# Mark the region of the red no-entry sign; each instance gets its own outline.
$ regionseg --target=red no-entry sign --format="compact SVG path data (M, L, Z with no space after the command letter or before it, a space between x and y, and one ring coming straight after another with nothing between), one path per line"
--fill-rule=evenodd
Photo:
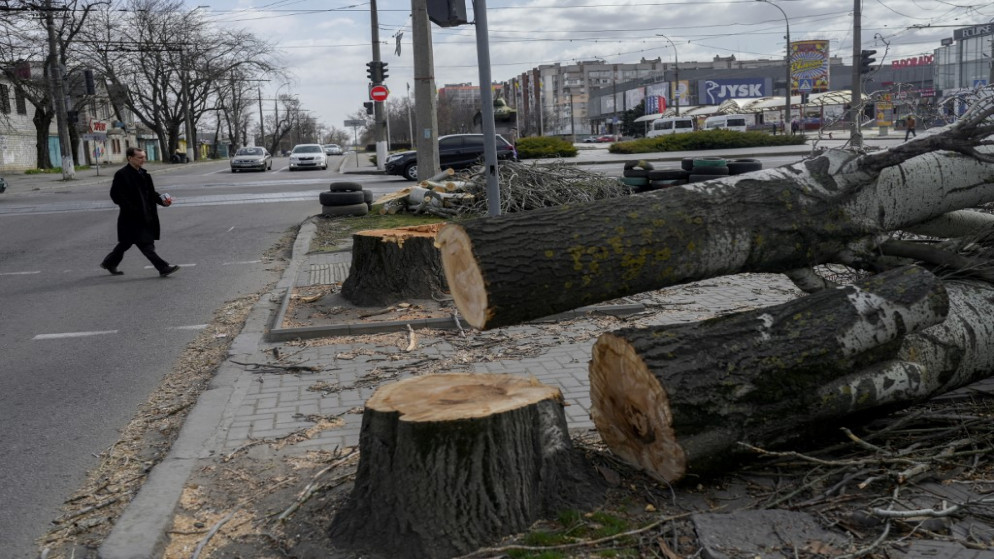
M383 85L375 85L370 89L369 94L370 99L374 101L380 102L384 101L388 98L389 91L387 87Z

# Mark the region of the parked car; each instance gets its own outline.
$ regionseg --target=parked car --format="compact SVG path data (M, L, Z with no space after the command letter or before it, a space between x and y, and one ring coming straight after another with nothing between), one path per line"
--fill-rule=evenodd
M705 121L704 126L704 130L709 130L722 129L734 131L746 132L749 125L754 123L755 118L751 115L735 114L727 115L716 115L708 117Z
M325 170L328 168L327 157L325 154L323 146L319 144L297 144L290 153L289 162L289 171L293 171L301 169L314 168Z
M265 148L259 147L244 147L237 150L230 160L230 168L232 173L244 170L253 170L262 171L271 170L272 166L272 156Z
M440 168L464 169L480 163L484 157L484 139L483 134L454 134L440 137L438 141ZM383 164L387 174L402 176L409 180L418 180L417 163L417 151L411 150L390 155ZM497 160L517 160L517 153L513 145L501 136L497 134Z
M342 155L343 151L341 147L337 144L327 144L323 146L326 155Z
M695 122L693 118L689 117L665 117L654 120L647 135L650 138L664 135L668 135L682 133L687 133L695 131Z

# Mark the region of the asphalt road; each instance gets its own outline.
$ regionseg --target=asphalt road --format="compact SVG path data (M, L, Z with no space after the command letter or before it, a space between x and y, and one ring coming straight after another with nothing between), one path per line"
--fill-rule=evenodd
M160 209L162 240L156 244L159 255L182 268L174 276L161 279L137 249L129 250L120 268L126 275L113 277L97 266L116 241L116 209L107 198L112 168L103 181L84 185L5 194L0 197L0 344L4 355L0 371L0 465L0 556L7 558L37 558L33 540L46 532L61 503L81 484L86 472L98 463L97 455L114 443L123 428L191 341L225 302L258 290L277 277L262 260L264 252L291 228L320 211L316 194L338 175L333 170L290 173L280 169L278 158L271 173L229 173L225 162L193 165L157 178L156 189L174 195L175 205ZM399 186L381 177L369 177L371 190L386 192Z

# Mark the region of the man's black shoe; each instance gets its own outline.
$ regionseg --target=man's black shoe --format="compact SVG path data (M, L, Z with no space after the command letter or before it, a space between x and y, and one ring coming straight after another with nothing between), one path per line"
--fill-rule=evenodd
M176 265L172 265L160 271L160 276L165 277L179 270L180 266Z
M106 270L113 275L123 275L125 272L120 271L114 266L109 266L104 263L100 263L100 267Z

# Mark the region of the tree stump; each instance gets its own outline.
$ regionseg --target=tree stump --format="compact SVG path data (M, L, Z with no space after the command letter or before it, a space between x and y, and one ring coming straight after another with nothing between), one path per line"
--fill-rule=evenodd
M594 346L590 367L591 415L604 442L623 460L666 482L709 471L746 451L738 442L770 447L796 438L830 419L901 401L911 403L923 397L916 387L929 384L901 352L905 336L943 322L949 310L949 297L941 280L919 267L906 267L868 278L845 288L827 290L783 304L695 323L625 329L601 335Z
M335 545L381 553L385 557L435 558L465 554L504 535L524 530L540 517L570 506L595 506L603 496L595 475L573 448L566 425L561 392L556 388L514 375L455 373L415 377L380 387L366 403L360 436L360 458L353 492L332 523L330 534Z
M442 223L420 226L360 231L354 234L351 266L349 275L342 287L342 296L358 306L384 306L409 299L428 299L448 291L439 251L435 244L435 237Z

